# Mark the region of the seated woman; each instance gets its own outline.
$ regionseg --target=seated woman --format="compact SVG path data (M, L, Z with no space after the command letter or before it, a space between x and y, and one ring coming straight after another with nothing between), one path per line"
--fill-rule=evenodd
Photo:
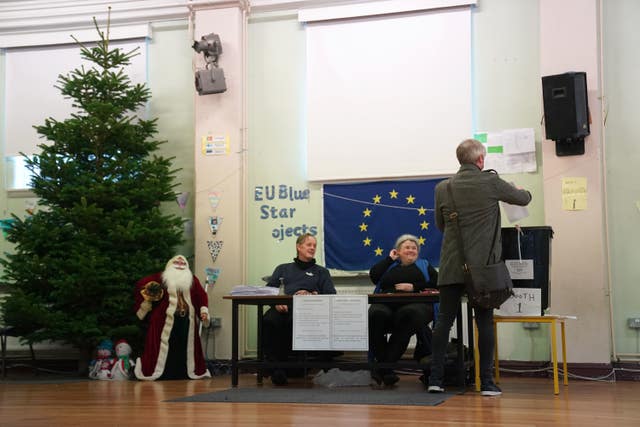
M314 258L317 242L314 236L308 233L298 237L296 241L297 254L292 263L282 264L275 269L268 281L267 286L278 287L284 284L284 294L289 295L337 294L328 269L318 265ZM289 305L274 305L263 316L263 347L265 359L269 361L286 361L291 352L293 328L292 321L292 315ZM287 383L286 371L282 369L275 369L271 375L273 385L283 385Z
M401 358L408 346L411 336L424 330L434 318L433 304L427 303L379 303L370 305L369 312L369 340L370 350L377 362L395 362ZM437 288L437 272L426 260L418 258L419 250L419 243L417 237L406 233L398 238L395 245L387 257L376 264L371 268L369 274L372 282L376 284L376 292L385 293L397 293L401 292L416 293L428 288ZM379 368L372 371L371 376L378 384L393 385L400 379L392 370ZM392 334L387 342L387 333Z

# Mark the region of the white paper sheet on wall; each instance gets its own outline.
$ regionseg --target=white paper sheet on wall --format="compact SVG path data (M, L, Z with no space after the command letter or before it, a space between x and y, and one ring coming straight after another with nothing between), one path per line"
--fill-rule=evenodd
M475 138L486 144L487 154L485 158L485 169L493 169L500 173L507 174L529 172L534 172L537 170L535 146L535 136L533 128L525 128L523 129L514 129L491 132L479 132L474 134Z

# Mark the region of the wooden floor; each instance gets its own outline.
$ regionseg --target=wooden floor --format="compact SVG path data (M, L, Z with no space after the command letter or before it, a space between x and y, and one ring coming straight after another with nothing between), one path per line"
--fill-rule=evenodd
M572 380L556 397L552 392L552 379L502 377L503 395L498 397L483 397L469 389L466 393L452 397L439 406L335 405L220 403L185 403L165 402L169 399L230 388L230 376L222 376L204 380L148 382L66 381L63 377L55 383L38 383L23 376L16 378L10 373L7 380L0 381L0 426L214 426L319 426L326 427L442 425L455 426L538 426L542 425L565 426L640 426L640 382L622 381L611 383ZM240 377L240 387L255 387L255 376L247 374ZM402 376L402 381L417 381L416 376ZM268 379L263 387L266 394L272 386Z

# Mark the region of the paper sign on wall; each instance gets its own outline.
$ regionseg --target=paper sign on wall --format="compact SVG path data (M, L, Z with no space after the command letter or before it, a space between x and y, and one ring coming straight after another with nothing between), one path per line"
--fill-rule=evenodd
M211 190L213 191L209 191L208 196L209 203L212 209L215 210L219 204L220 201L222 196L222 191Z
M562 180L562 208L565 210L587 210L587 177L564 177Z
M220 135L216 136L212 135L209 135L202 137L202 153L207 156L214 155L228 155L230 151L229 137L225 135Z
M216 236L220 226L222 222L222 217L220 216L213 216L209 217L209 225L212 236Z
M180 209L184 210L187 204L190 194L189 192L181 192L176 195L176 200L180 208Z
M210 285L210 286L214 286L218 279L221 272L221 268L206 267L205 269L206 283Z
M533 128L526 128L522 129L511 129L499 131L487 132L476 132L473 137L484 144L487 152L485 159L485 169L494 169L500 173L511 173L534 172L537 170L535 143L535 136Z
M218 240L214 241L207 241L207 245L212 259L212 262L216 263L215 262L221 250L223 245L223 241Z

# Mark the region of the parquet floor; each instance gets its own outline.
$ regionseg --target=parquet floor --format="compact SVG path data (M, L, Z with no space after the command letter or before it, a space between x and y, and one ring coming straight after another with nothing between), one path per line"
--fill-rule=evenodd
M19 381L10 373L6 381L0 381L0 426L262 426L318 426L327 427L350 426L466 426L640 426L640 382L624 381L612 383L571 380L568 387L562 387L560 395L553 396L551 379L502 377L503 396L489 398L483 397L469 389L466 393L454 396L438 406L337 405L165 402L169 399L230 388L230 376L221 376L206 380L149 382L66 381L62 379L54 383L39 383L22 376ZM255 376L248 374L240 376L240 386L255 387ZM401 381L417 381L416 376L402 376ZM266 379L263 392L268 393L272 384Z

